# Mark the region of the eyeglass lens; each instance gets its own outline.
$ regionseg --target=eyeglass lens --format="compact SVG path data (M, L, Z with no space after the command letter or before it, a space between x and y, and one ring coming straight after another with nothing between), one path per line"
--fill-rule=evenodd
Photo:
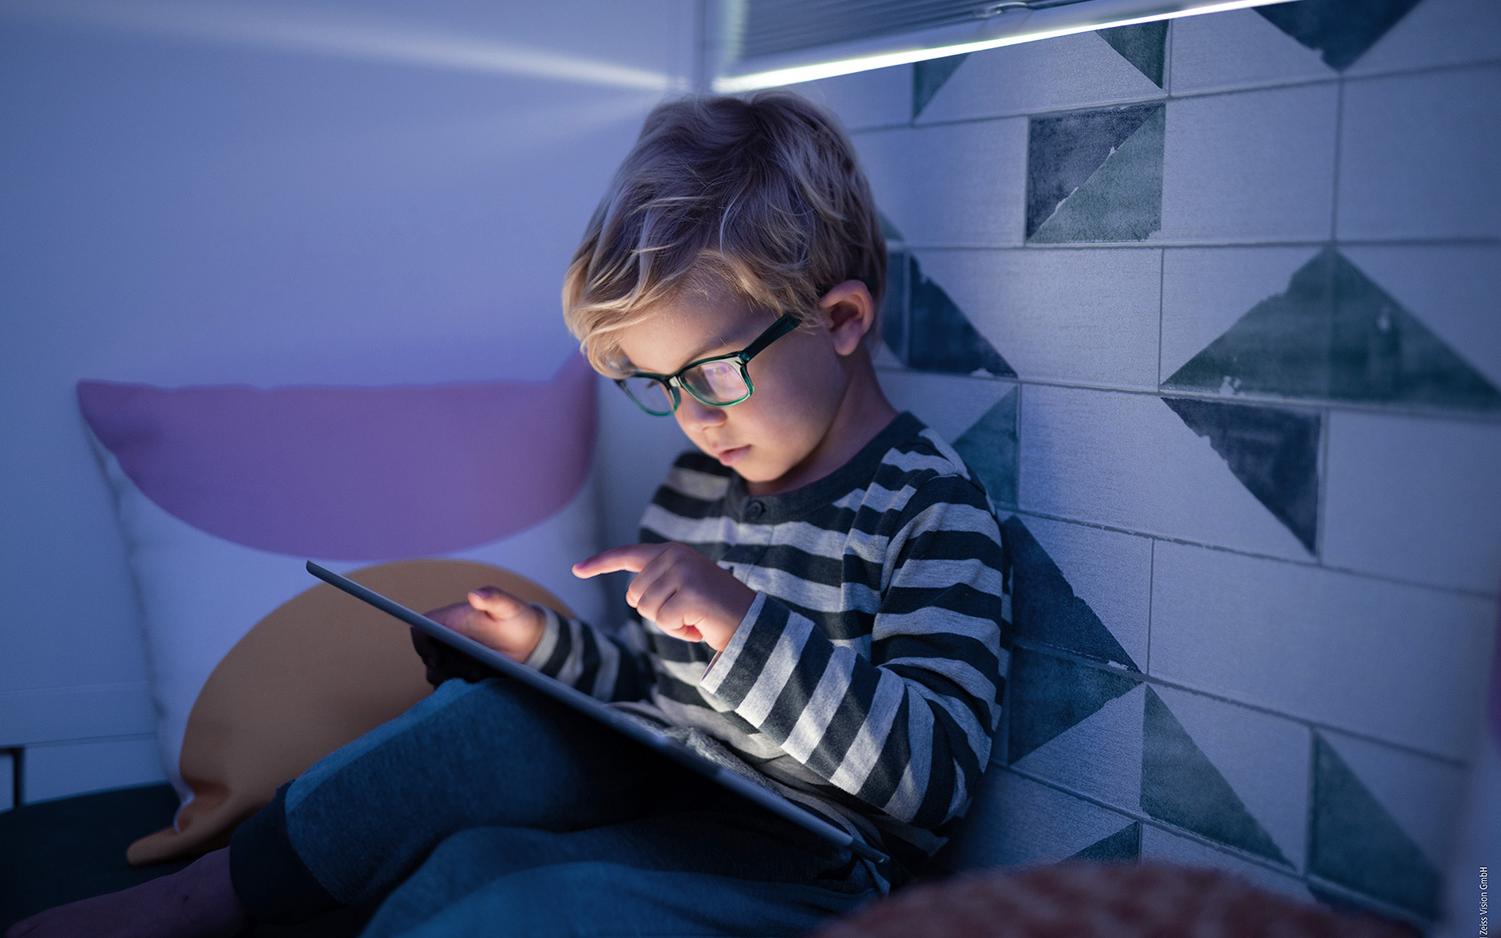
M702 364L684 373L681 381L701 399L718 404L730 404L745 398L750 392L735 361L722 360ZM664 414L672 411L670 392L664 384L654 379L642 377L624 378L625 389L639 404L652 413Z

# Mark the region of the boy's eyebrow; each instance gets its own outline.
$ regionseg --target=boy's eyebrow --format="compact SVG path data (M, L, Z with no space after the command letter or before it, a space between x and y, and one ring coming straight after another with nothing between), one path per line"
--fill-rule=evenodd
M662 372L665 374L672 374L678 372L689 363L706 356L706 353L734 344L722 338L724 336L718 336L719 341L705 346L687 357L679 367L670 372ZM638 370L648 370L639 368L633 361L629 363Z

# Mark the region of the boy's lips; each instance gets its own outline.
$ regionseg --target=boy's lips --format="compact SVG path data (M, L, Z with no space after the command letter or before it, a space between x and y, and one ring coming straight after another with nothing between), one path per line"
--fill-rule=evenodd
M720 450L715 453L717 459L726 464L734 461L741 457L749 449L749 445L745 445L724 450Z

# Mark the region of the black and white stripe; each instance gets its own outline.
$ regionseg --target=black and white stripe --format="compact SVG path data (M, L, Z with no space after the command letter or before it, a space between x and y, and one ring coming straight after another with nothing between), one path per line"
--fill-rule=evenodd
M545 635L527 663L604 701L651 701L667 723L700 727L798 802L887 850L910 872L948 841L951 825L968 810L989 757L1009 665L1009 626L1002 614L1002 544L999 524L982 488L949 443L905 411L890 445L834 472L849 477L850 486L820 505L801 504L796 515L770 524L741 519L726 510L732 472L695 449L680 455L641 518L641 542L680 541L707 555L759 593L730 643L717 655L707 645L675 639L630 611L619 630L601 629L547 610Z

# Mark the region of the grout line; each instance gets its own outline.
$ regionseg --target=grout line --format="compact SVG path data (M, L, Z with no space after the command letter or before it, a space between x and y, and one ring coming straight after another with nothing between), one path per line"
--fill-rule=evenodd
M1224 395L1218 392L1175 388L1132 388L1075 381L983 375L875 365L876 371L904 375L990 382L1003 381L1047 387L1083 390L1157 398L1169 397L1194 399L1224 404L1271 407L1317 413L1326 408L1336 408L1341 411L1375 416L1418 418L1430 421L1444 421L1501 425L1501 412L1482 413L1426 408L1361 403L1352 401L1311 397L1288 398L1257 394Z
M1046 644L1034 639L1017 637L1013 644L1029 653L1044 655L1094 670L1133 680L1154 688L1166 688L1217 702L1232 707L1251 711L1309 729L1338 734L1370 744L1397 751L1409 756L1464 771L1472 765L1471 761L1418 748L1409 744L1372 735L1366 732L1326 723L1274 709L1266 705L1228 697L1214 691L1122 667L1113 667L1100 661L1060 647Z
M1314 557L1317 565L1326 566L1326 532L1328 520L1327 506L1330 447L1329 439L1332 433L1333 410L1326 407L1321 413L1321 433L1318 472L1318 491L1316 511L1316 535Z
M1192 840L1239 860L1244 860L1291 879L1300 879L1291 867L1278 864L1264 856L1244 851L1234 845L1210 838L1200 832L1163 821L1151 815L1108 802L1095 795L1072 789L1056 781L1027 770L1008 765L1003 768L1025 779L1086 802L1115 814L1128 818L1145 826L1151 826L1170 834Z
M690 86L695 93L702 94L710 90L712 83L709 75L708 28L707 5L711 0L694 0L694 18L690 57Z
M902 242L906 247L933 251L1032 252L1117 250L1121 251L1154 250L1165 248L1191 248L1202 251L1293 247L1302 248L1323 248L1331 246L1328 238L1243 240L1222 239L1215 241L1155 239L1137 242L1117 241L1089 241L1026 243L1021 242L981 244L947 243L907 239ZM1493 248L1501 245L1501 237L1483 236L1439 236L1435 237L1348 237L1341 239L1336 246L1367 247L1458 248L1466 247Z
M1022 502L1022 473L1023 469L1022 444L1023 385L1017 381L1014 385L1014 391L1016 398L1014 421L1016 436L1015 459L1015 467L1016 489L1013 501L1019 506Z
M1175 19L1171 19L1166 22L1167 28L1164 46L1163 81L1162 88L1165 95L1169 98L1173 96L1171 79L1173 55L1177 29Z
M1260 867L1281 877L1303 884L1316 883L1321 888L1336 887L1330 891L1336 891L1357 904L1364 903L1391 916L1415 923L1426 922L1411 911L1395 905L1388 899L1355 890L1316 876L1293 872L1293 868L1279 864L1262 855L1249 852L1223 841L1215 840L1199 832L1163 821L1143 812L1139 814L1132 810L1107 802L1096 796L1074 790L1052 780L1008 765L1000 768L1019 777L1100 808L1114 815L1126 818L1139 824L1144 828L1151 827L1178 838L1191 841L1232 859Z
M1155 537L1149 541L1149 576L1148 580L1149 590L1148 597L1149 601L1147 619L1147 635L1145 673L1151 675L1150 661L1153 605L1155 590L1155 548L1157 541Z
M1157 387L1160 391L1164 378L1162 372L1163 348L1164 341L1165 277L1165 260L1166 248L1160 248L1159 253L1159 324L1157 370Z
M1304 874L1311 870L1314 846L1315 828L1314 820L1316 789L1317 730L1310 728L1308 747L1309 751L1305 832L1304 855L1301 859Z
M1013 120L1023 117L1057 115L1128 105L1210 98L1238 94L1316 86L1337 83L1366 81L1468 70L1485 70L1501 65L1501 59L1484 59L1471 62L1414 67L1361 75L1335 74L1313 78L1269 82L1187 93L1165 90L1158 94L1113 98L1099 98L1074 106L1032 111L1019 111L964 117L896 123L864 124L847 128L850 132L885 131L904 129L920 129L990 121ZM1169 81L1165 69L1165 82Z
M1240 557L1286 564L1312 571L1324 571L1406 587L1424 590L1442 595L1494 601L1501 597L1501 593L1491 593L1402 579L1352 568L1331 566L1317 561L1303 560L1233 548L1159 533L1136 530L1106 523L1059 515L1011 505L1012 513L1048 521L1095 529L1108 532L1225 553Z
M1345 85L1342 79L1337 86L1336 113L1334 124L1334 136L1331 203L1331 217L1329 239L1332 244L1338 244L1338 218L1340 183L1341 145L1343 133L1343 108Z

